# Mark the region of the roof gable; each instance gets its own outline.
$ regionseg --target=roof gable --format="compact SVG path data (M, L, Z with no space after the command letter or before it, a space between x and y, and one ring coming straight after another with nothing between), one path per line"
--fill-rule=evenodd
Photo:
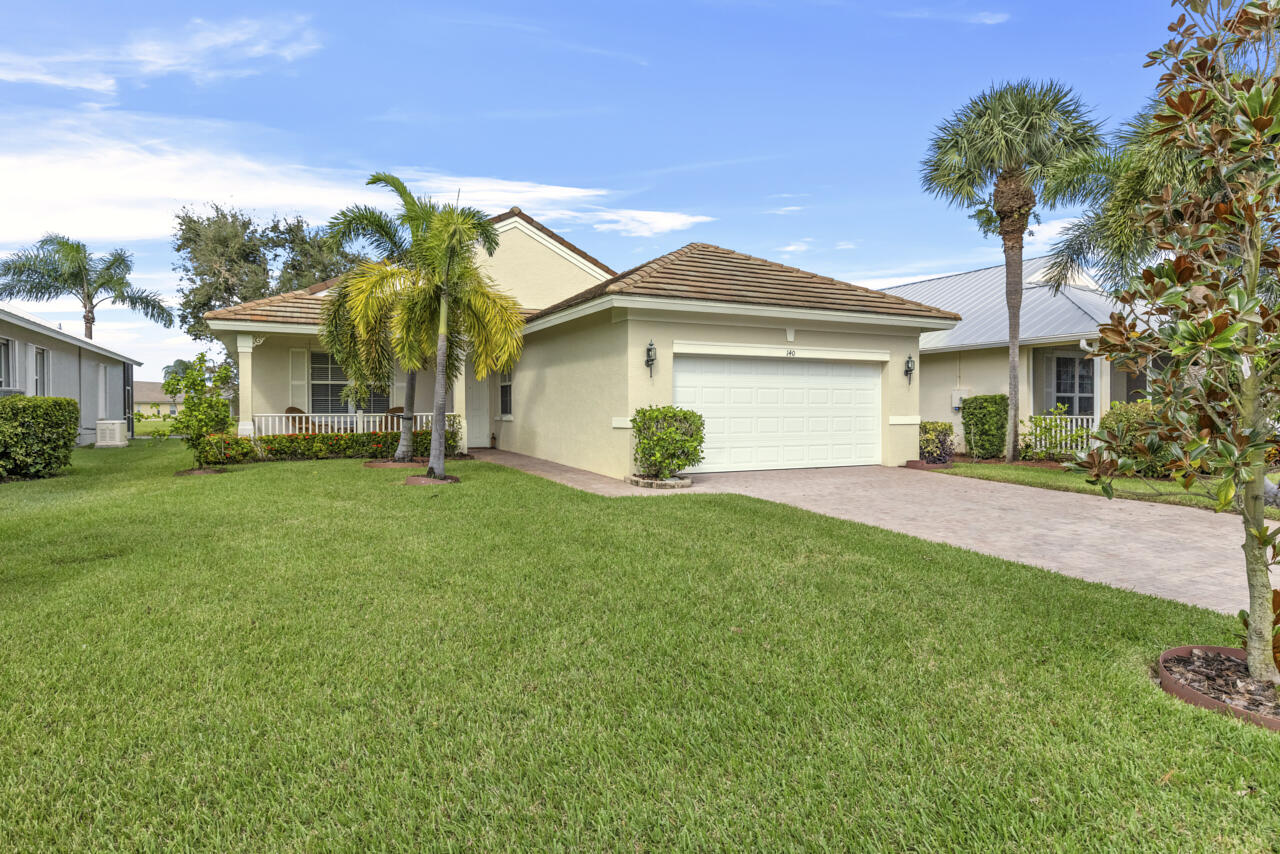
M624 294L793 308L881 314L936 320L959 320L959 315L899 296L866 288L775 262L705 243L693 243L619 274L536 313L532 318L541 318L607 294Z

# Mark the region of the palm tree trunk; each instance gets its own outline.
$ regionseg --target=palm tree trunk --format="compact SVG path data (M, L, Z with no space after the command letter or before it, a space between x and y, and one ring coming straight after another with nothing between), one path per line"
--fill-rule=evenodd
M416 371L407 371L405 387L405 400L401 417L400 439L393 459L398 462L409 462L413 456L413 426L415 417Z
M429 459L427 475L431 477L441 478L445 475L444 463L445 459L447 363L448 297L447 292L442 294L440 299L433 412Z
M1008 319L1008 407L1005 455L1007 463L1015 462L1018 458L1019 444L1018 430L1019 422L1020 377L1019 352L1020 328L1020 314L1023 295L1023 239L1020 235L1004 237L1005 287Z
M1002 239L1005 262L1005 285L1008 316L1009 375L1008 396L1008 413L1005 454L1007 463L1015 462L1018 455L1018 420L1020 391L1019 364L1020 314L1023 295L1023 249L1024 237L1036 200L1034 191L1026 184L1024 170L1020 169L1006 169L997 176L992 197L992 205L999 223L998 231Z
M84 337L91 340L93 336L93 328L95 321L95 314L92 307L87 307L84 312L83 316L84 328Z

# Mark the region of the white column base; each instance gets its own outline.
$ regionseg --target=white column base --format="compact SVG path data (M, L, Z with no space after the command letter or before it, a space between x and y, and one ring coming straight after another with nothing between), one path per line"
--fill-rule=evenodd
M255 436L254 426L252 421L239 421L237 427L237 435L240 437L247 437L251 438Z

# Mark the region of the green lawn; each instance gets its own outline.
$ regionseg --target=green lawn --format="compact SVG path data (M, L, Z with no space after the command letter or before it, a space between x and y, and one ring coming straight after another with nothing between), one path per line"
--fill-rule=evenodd
M139 437L152 435L158 428L163 427L169 428L173 422L160 419L139 419L135 418L134 425L134 435Z
M1031 486L1056 490L1102 495L1100 487L1088 483L1084 474L1065 470L995 463L958 463L951 468L936 470L945 474ZM1204 488L1197 488L1190 494L1171 481L1146 481L1135 478L1119 478L1114 481L1116 499L1130 499L1213 509L1216 502L1202 494ZM1280 519L1280 509L1267 507L1268 518Z
M1227 617L740 496L693 495L607 500L481 462L454 465L460 486L402 487L404 471L365 469L354 460L252 465L218 476L172 477L190 462L178 443L77 451L69 476L0 487L0 850L64 849L347 850L419 849L744 850L1270 850L1280 835L1280 736L1174 702L1152 685L1148 668L1163 647L1232 641Z

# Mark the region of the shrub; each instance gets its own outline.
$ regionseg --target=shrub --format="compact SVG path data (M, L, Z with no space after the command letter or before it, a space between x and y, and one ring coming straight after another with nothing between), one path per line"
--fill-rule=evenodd
M950 462L954 455L954 427L950 422L940 421L923 421L920 426L920 434L919 449L920 459L927 463L937 464Z
M703 459L704 423L702 416L696 412L671 406L637 408L631 420L635 447L634 457L637 473L647 478L668 479L684 469L697 465Z
M1132 458L1135 462L1135 474L1144 477L1167 477L1169 472L1165 465L1174 459L1173 449L1155 439L1154 434L1143 437L1140 428L1156 422L1157 413L1152 403L1146 399L1128 403L1113 403L1108 412L1099 421L1099 432L1114 435L1117 440L1115 447L1122 457Z
M230 404L227 398L232 381L231 367L225 363L215 368L209 366L207 354L201 352L191 363L187 371L181 375L173 374L163 382L163 390L170 396L185 395L183 410L173 418L171 427L158 429L152 436L156 439L163 439L174 433L184 435L184 441L195 457L197 466L208 465L201 461L206 437L226 434L231 426Z
M19 478L27 479L51 476L70 464L71 451L75 448L79 430L80 413L78 404L74 399L49 397L30 397L15 395L0 398L0 479Z
M359 433L309 433L265 435L254 439L223 433L208 434L197 441L195 453L197 466L231 465L252 462L346 458L389 458L393 456L399 441L399 431ZM446 424L445 451L447 455L457 455L461 430L460 416L449 415ZM414 456L425 457L430 453L431 429L413 432Z
M1004 452L1007 433L1008 397L1004 394L970 396L963 401L961 410L966 450L970 456L981 459L1000 457Z

